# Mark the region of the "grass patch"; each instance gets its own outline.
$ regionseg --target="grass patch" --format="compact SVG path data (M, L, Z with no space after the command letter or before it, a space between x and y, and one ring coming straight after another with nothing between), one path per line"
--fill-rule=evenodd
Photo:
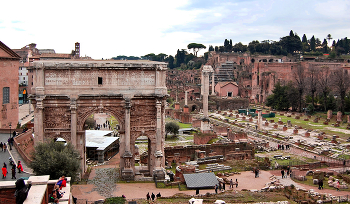
M186 124L178 122L178 124L180 127L180 129L189 128L193 127L192 126L192 124Z
M169 136L165 137L165 141L172 142L180 141L178 140L180 139L176 136L171 136L167 135Z
M294 127L294 125L296 125L300 126L306 129L320 130L320 131L324 132L328 135L333 135L335 134L344 139L348 137L348 134L345 133L340 131L332 130L326 128L329 127L335 128L330 124L336 123L335 116L333 116L333 118L329 123L329 125L323 125L323 121L325 121L327 116L325 114L321 113L317 113L308 121L304 121L305 116L304 116L299 119L295 119L294 117L296 116L289 117L285 116L281 116L277 114L276 115L275 119L281 118L281 119L285 124L289 119ZM318 123L314 123L313 120L315 116L317 116L321 117L321 118ZM342 124L341 122L340 127L336 127L336 129L346 129L347 124Z

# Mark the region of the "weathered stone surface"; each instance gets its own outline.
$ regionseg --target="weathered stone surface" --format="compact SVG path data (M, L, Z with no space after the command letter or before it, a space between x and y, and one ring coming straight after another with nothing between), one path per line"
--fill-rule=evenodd
M135 171L134 158L135 141L138 136L147 136L151 145L148 157L150 174L164 163L163 150L164 142L162 137L165 133L165 108L167 93L165 82L167 65L160 62L138 61L55 61L39 61L34 63L34 71L38 74L34 81L32 101L35 107L34 119L35 133L35 143L49 141L55 138L60 137L72 143L80 153L82 170L86 170L84 123L89 116L95 113L107 113L115 117L119 122L121 138L120 143L120 153L121 157L120 168L123 176L127 174L127 178L132 178ZM153 152L161 152L156 154Z

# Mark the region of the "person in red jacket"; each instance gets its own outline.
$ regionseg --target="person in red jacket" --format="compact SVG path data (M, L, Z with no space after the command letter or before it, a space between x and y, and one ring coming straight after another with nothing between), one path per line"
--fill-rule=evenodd
M18 168L18 173L19 173L23 172L23 168L21 163L22 162L18 161L17 170Z
M55 186L56 184L58 186L61 191L62 189L62 187L66 187L66 180L65 176L63 176L56 182Z
M8 174L6 166L4 165L2 169L3 179L6 178L7 172Z

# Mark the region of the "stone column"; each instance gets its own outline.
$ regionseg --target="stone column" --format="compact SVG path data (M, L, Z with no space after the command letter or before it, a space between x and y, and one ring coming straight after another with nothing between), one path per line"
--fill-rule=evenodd
M209 78L209 74L207 73L203 73L204 78L203 83L204 81L203 88L203 113L205 118L208 117L208 94L209 96L207 84L210 85L206 82L210 81L208 80Z
M157 118L156 125L156 151L162 150L161 149L161 145L162 133L161 135L162 131L162 123L161 106L161 101L157 100L156 105L156 109L157 113L156 118Z
M212 69L210 65L204 65L202 71L202 87L203 105L203 109L204 117L208 117L208 104L209 86L209 74L212 73Z
M76 105L76 101L75 99L71 99L70 107L71 113L71 142L76 148L77 146L77 122L76 107L77 109Z
M212 74L212 91L211 95L215 95L215 82L214 71Z
M130 108L131 110L130 98L126 98L125 101L125 118L124 131L125 129L124 136L125 140L124 147L125 145L125 150L122 156L124 164L123 163L124 168L122 170L122 178L126 180L133 180L134 178L134 174L133 169L131 165L131 160L133 157L130 146Z
M262 120L262 109L257 109L258 113L258 118L257 122L258 130L261 130Z
M43 112L43 108L44 110L43 104L43 100L41 99L36 99L36 106L34 116L34 132L35 130L34 144L36 144L39 142L44 142L44 136L43 119L44 121Z
M186 106L188 101L187 100L187 91L185 91L185 104Z
M131 108L130 99L126 99L125 104L125 135L124 133L125 139L125 152L127 152L131 153L130 148L130 110Z

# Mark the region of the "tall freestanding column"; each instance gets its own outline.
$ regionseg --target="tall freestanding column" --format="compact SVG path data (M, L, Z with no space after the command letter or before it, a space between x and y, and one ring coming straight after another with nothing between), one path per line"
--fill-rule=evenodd
M259 130L261 130L262 122L262 109L257 109L258 113L257 128Z
M201 131L205 133L206 132L210 131L210 125L208 117L208 104L209 86L209 76L213 71L212 67L209 65L204 65L202 71L202 87L203 105L203 116L201 124Z
M212 72L212 91L211 95L215 95L215 81L214 72Z
M187 91L185 91L185 104L186 106L188 101L187 100Z

